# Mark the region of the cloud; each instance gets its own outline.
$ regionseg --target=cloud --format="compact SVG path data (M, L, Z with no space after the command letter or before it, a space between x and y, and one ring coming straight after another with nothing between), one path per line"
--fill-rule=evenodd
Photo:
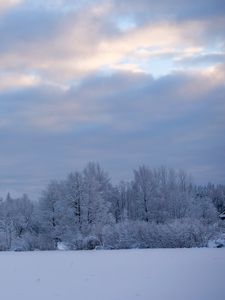
M0 15L2 11L3 12L11 8L16 6L21 3L22 3L23 0L0 0Z
M193 65L199 67L203 68L211 66L216 66L214 65L220 64L225 62L225 53L221 51L209 53L204 53L204 51L200 51L200 53L194 53L186 55L185 54L180 56L176 58L176 61L179 65L184 66L189 66L193 69Z
M0 91L7 90L22 88L33 86L37 85L39 82L39 80L37 76L25 74L7 73L0 73Z
M217 0L213 1L209 0L188 1L182 0L168 0L162 1L146 0L142 0L138 1L132 0L129 1L129 5L127 5L125 1L113 0L114 6L115 14L136 16L137 21L141 22L145 22L151 20L154 22L162 18L169 20L192 20L207 19L211 17L224 15L225 8L225 4L223 0Z
M16 188L19 192L25 189L27 182L26 178L31 177L33 188L30 192L34 194L51 178L62 178L65 174L73 169L83 167L88 160L98 161L111 173L114 180L131 178L131 169L144 162L152 166L164 164L178 168L183 168L193 173L195 180L201 183L209 181L222 182L225 176L222 166L224 161L224 142L222 136L225 129L224 115L225 111L224 98L225 93L224 78L224 69L222 65L207 72L178 72L156 79L146 74L125 72L115 73L109 76L93 75L85 79L78 85L65 90L55 86L45 85L40 85L15 92L5 91L0 94L1 115L2 125L0 132L0 139L4 141L1 150L1 159L2 173L5 179L10 178L4 187L14 187L17 176L22 177Z
M27 18L27 7L6 16L0 28L3 42L0 47L0 65L2 70L12 70L12 72L35 72L45 80L53 81L57 84L64 84L68 81L81 79L97 71L104 71L109 70L113 72L116 69L138 72L156 73L155 60L166 58L171 62L168 66L168 72L177 67L176 61L180 58L180 66L182 56L188 55L194 57L196 49L201 49L201 56L206 51L210 56L214 50L210 50L212 44L216 48L220 48L224 35L223 30L225 23L225 19L221 16L208 19L173 20L161 19L154 22L146 21L121 32L113 18L113 3L101 6L93 4L65 12L58 9L38 9L30 8Z
M28 76L28 84L26 87L26 76L25 85L20 90L10 91L0 94L0 104L5 108L1 114L7 116L7 111L11 111L11 121L24 126L22 127L34 130L60 132L73 131L82 126L91 126L95 124L99 126L110 126L114 128L129 128L132 130L145 126L149 119L153 122L157 122L174 119L185 114L200 103L204 102L219 89L224 90L225 74L223 64L215 68L197 72L177 72L160 78L156 80L150 76L143 73L121 72L105 76L101 75L96 76L91 76L82 81L79 85L66 89L61 88L61 86L53 85L40 82L34 85L31 79L31 86ZM119 116L121 123L114 121ZM15 120L13 115L15 112Z
M131 178L129 170L144 162L152 166L164 164L193 171L197 182L223 182L225 175L222 166L224 159L224 142L222 138L225 127L224 115L225 77L224 67L225 33L224 1L217 0L183 1L174 0L162 1L141 0L138 2L131 0L128 5L126 1L56 1L51 0L43 1L25 0L19 3L0 2L1 6L8 4L8 10L1 10L0 33L1 38L0 51L0 134L1 145L0 156L1 174L0 179L5 190L21 192L27 190L27 185L31 186L29 191L33 196L51 178L61 178L72 169L83 167L88 160L98 161L111 173L114 180Z

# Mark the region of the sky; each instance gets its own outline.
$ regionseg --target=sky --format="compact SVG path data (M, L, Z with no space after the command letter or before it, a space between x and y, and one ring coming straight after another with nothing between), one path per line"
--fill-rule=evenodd
M17 196L25 192L34 198L38 198L40 192L51 179L63 179L69 172L82 169L89 161L98 162L110 175L113 182L132 179L132 170L144 163L152 168L163 165L186 170L197 184L218 183L225 183L225 0L158 0L126 0L78 0L0 0L0 196L5 196L8 191Z

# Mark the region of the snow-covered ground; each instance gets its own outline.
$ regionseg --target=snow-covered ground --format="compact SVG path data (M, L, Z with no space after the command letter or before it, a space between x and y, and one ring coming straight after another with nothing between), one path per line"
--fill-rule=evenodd
M217 300L225 300L225 249L165 249L102 251L79 251L31 252L20 253L16 252L0 252L0 299L5 300L118 300Z

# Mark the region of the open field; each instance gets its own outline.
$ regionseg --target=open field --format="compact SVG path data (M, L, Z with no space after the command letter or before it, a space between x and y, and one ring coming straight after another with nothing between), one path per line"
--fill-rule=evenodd
M176 300L225 300L225 249L204 249L161 249L102 251L78 251L28 252L0 252L0 291L1 299L8 300L89 300L132 300L136 299L145 300L163 300L167 299Z

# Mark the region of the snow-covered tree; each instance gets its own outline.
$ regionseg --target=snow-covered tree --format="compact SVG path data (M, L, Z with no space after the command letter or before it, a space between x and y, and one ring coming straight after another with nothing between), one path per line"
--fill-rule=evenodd
M156 247L189 247L206 245L209 238L225 230L225 226L220 221L218 215L225 209L225 186L209 184L203 187L194 185L186 172L164 167L153 168L143 165L136 169L132 180L128 182L122 182L113 186L108 175L98 164L91 162L82 170L70 173L63 181L52 181L44 190L38 202L32 202L27 195L14 199L8 194L5 199L0 198L0 250L12 250L55 249L59 246L68 249L92 249L98 246L107 248Z

